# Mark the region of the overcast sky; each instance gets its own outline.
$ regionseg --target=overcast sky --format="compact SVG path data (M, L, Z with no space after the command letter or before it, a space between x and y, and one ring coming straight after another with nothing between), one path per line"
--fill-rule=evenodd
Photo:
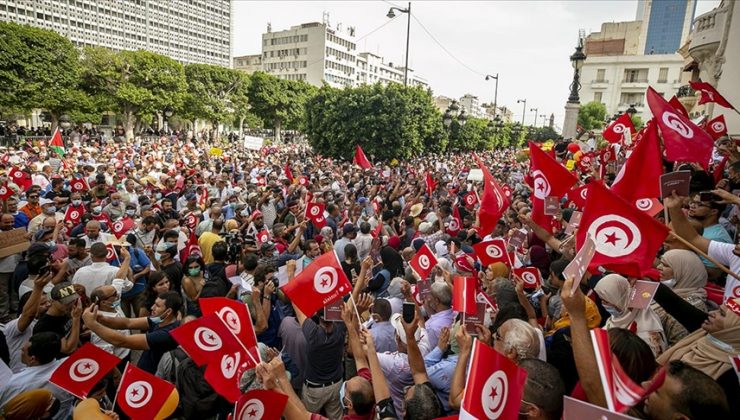
M527 99L526 124L532 124L534 116L530 108L539 108L538 114L555 114L555 125L561 126L573 71L568 58L574 51L579 29L589 32L599 30L601 23L635 20L637 0L610 1L412 1L412 12L409 61L410 67L427 79L435 95L459 97L467 93L477 95L483 102L493 101L494 81L484 81L484 74L499 74L498 104L513 109L516 120L521 120L523 104L517 104L517 99ZM330 25L355 26L359 52L368 51L385 57L387 62L402 64L404 59L406 26L406 16L401 14L391 21L386 16L391 3L405 7L407 3L382 1L255 1L233 0L233 52L234 56L261 53L261 36L270 21L273 31L282 30L301 23L322 21L322 12L328 12ZM705 0L698 3L696 11L697 16L719 5L719 0ZM427 30L444 48L440 47L423 28Z

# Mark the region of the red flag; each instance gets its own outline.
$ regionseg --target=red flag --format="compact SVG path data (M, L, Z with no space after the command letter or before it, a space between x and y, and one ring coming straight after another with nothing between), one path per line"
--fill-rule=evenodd
M723 136L727 135L727 128L724 116L720 114L719 116L707 122L705 129L706 131L715 141Z
M271 238L269 231L265 228L256 234L256 239L258 244L260 245L264 243L269 242Z
M204 315L192 321L182 325L171 331L170 334L182 347L185 351L198 366L206 365L216 357L222 354L228 349L236 346L232 343L224 343L224 341L236 339L222 320L217 314L211 313L207 314L203 311Z
M543 151L535 143L531 142L529 144L533 184L533 202L532 219L539 225L549 230L549 226L551 217L544 214L544 202L546 197L553 196L560 198L567 193L578 180L575 176L559 163Z
M202 298L198 300L203 315L216 314L245 348L257 359L259 358L257 350L257 341L255 332L253 328L252 319L246 304L236 300L223 297L215 297L211 298Z
M731 109L735 109L713 86L708 83L704 82L688 82L693 89L701 92L701 97L698 103L700 105L711 102L716 103L721 106Z
M17 168L13 168L10 173L10 176L13 182L21 188L21 190L26 191L29 189L32 184L32 182L30 174Z
M416 253L409 263L410 267L420 276L422 280L427 279L438 262L436 257L427 244L425 243Z
M697 162L706 169L711 158L714 142L710 136L687 118L677 113L656 91L649 87L647 91L647 101L655 120L659 126L664 142L666 157L669 161Z
M467 314L477 314L476 297L476 292L477 278L468 276L465 277L457 276L453 278L453 298L452 309L455 311Z
M457 206L454 206L453 213L448 224L446 231L449 235L453 236L457 236L458 232L462 229L462 220L460 216L459 210Z
M199 222L199 219L194 213L190 212L184 217L184 222L185 226L189 228L191 230L195 230Z
M1 186L0 187L0 199L2 200L6 200L14 195L14 191L9 186L8 188L7 182Z
M125 217L112 224L111 228L111 232L114 234L117 239L119 239L135 227L135 222L132 218Z
M298 181L299 185L304 186L308 185L310 181L308 177L306 176L300 176L298 179Z
M464 201L466 206L469 207L473 207L478 201L476 193L474 191L470 191L464 195Z
M319 309L339 299L352 291L352 286L348 280L338 260L335 252L329 252L317 258L310 264L295 278L282 287L283 292L305 315L310 317Z
M542 284L542 280L540 271L535 267L523 267L521 268L515 268L512 270L513 274L523 280L525 289L536 289Z
M586 203L586 199L588 191L588 184L579 186L570 190L567 194L568 201L567 205L572 203L579 209L583 209Z
M682 115L687 118L690 118L688 113L683 105L678 99L675 95L669 100L669 104L677 111Z
M490 347L476 339L471 354L471 358L460 415L464 418L487 419L513 419L517 418L528 373L509 359Z
M72 353L52 374L49 381L79 398L84 399L95 385L111 370L122 360L113 355L88 342Z
M66 209L64 217L64 221L68 221L75 225L80 224L82 215L85 213L85 209L84 205L80 204L79 206L75 206L71 204Z
M650 124L641 140L636 146L619 171L611 187L611 191L626 201L641 208L648 208L649 199L660 197L660 177L663 173L662 158L656 124Z
M583 154L578 162L576 162L578 168L582 174L589 174L592 169L593 164L595 160L595 152L589 152Z
M376 227L371 233L372 237L374 238L378 238L380 235L383 229L383 224L382 220L378 220L376 226Z
M168 399L170 399L174 392L174 399L178 395L174 385L168 382L140 369L129 363L123 373L119 386L115 401L124 413L132 418L139 419L167 418L171 413L160 412Z
M282 414L288 401L288 396L278 392L267 390L257 389L253 389L241 396L236 404L233 420L250 420L254 419L265 420L280 420Z
M433 192L436 188L437 184L434 180L429 172L426 172L425 179L426 186L426 190L428 195L431 196Z
M209 195L207 187L203 187L200 195L198 201L199 207L204 210L207 206Z
M235 403L241 395L241 391L238 385L244 371L257 367L251 357L241 346L239 345L230 349L226 349L211 361L207 366L204 376L206 380L217 393L225 398L231 403ZM234 339L232 344L237 343Z
M511 264L510 257L508 254L505 241L501 238L497 238L484 241L482 241L472 246L484 267L496 262L503 262L510 266Z
M316 228L320 230L322 228L326 225L326 220L324 214L325 207L323 203L309 202L306 207L304 215L305 217L313 222Z
M472 155L483 173L484 181L484 186L483 193L480 199L480 206L478 212L478 218L482 237L492 233L501 217L509 205L509 202L504 193L487 168L476 154Z
M72 192L81 192L89 190L89 187L85 179L81 178L75 178L77 179L73 179L70 183L70 187Z
M106 261L110 263L111 262L119 260L118 254L117 253L113 244L109 243L110 244L106 244L107 253L106 257Z
M367 158L364 153L362 149L359 145L356 145L354 158L353 159L353 163L359 165L363 169L369 169L373 166Z
M577 244L580 249L589 234L595 243L596 252L588 268L593 271L596 267L601 266L624 275L640 277L651 269L656 254L668 233L667 227L663 225L631 204L623 200L608 190L599 182L589 183L588 201L584 210L577 235Z
M190 235L188 241L185 246L180 252L180 260L185 261L191 255L197 255L202 256L202 252L199 246L198 239L195 234L194 230L191 230Z
M618 143L624 139L625 134L628 130L632 137L636 132L636 131L628 113L624 113L612 123L602 132L602 136L610 143Z
M286 163L284 170L286 178L292 183L294 181L294 177L291 170L290 165L290 163Z
M623 370L617 358L611 351L607 330L596 328L590 331L592 341L599 371L606 398L608 409L613 412L625 413L650 393L660 387L665 377L659 373L652 382L649 389L644 389L633 381Z

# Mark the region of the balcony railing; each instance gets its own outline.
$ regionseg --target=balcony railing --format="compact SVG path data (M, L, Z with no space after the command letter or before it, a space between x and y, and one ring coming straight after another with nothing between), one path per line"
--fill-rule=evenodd
M595 80L592 80L591 82L592 84L601 83L609 83L609 80L599 79Z
M625 79L621 82L624 83L648 83L648 79L646 78L636 78L634 79Z
M686 97L690 97L695 96L695 90L690 87L692 86L688 85L680 86L676 94L677 98Z

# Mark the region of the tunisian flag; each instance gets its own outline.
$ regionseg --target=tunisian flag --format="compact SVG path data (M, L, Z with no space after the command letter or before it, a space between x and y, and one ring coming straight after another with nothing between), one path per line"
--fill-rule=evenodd
M119 358L111 354L88 342L71 354L52 374L49 381L79 398L84 399L95 385L110 371L120 362Z
M715 141L723 136L727 135L727 128L724 116L720 114L719 116L707 122L705 126L705 130Z
M338 300L343 296L351 292L352 286L346 276L338 260L336 253L332 251L321 256L305 267L297 277L281 287L284 294L308 317L312 316L319 309Z
M457 275L453 280L453 296L452 309L455 311L467 314L476 314L477 310L476 299L477 289L476 287L478 278L469 276L462 277Z
M674 96L673 95L669 101L668 101L671 106L682 115L686 117L686 118L690 118L689 114L688 113L683 105L678 99L675 95Z
M359 166L363 169L369 169L373 167L369 160L367 158L362 149L359 145L356 145L355 154L353 159L353 163L357 164Z
M482 196L480 198L480 206L478 212L478 216L481 236L485 236L492 233L498 221L509 205L509 201L506 196L503 190L498 184L487 168L476 154L473 155L483 174L484 187Z
M731 109L735 109L711 84L704 82L689 82L692 89L696 90L701 92L701 97L698 103L700 105L711 102L716 103L721 106Z
M616 177L611 187L611 191L626 201L633 204L641 210L649 211L652 204L651 198L660 198L660 177L663 173L663 169L659 138L657 132L657 124L649 123L643 136L623 165Z
M529 146L531 163L531 176L533 183L533 202L532 219L539 225L550 231L550 216L544 214L544 202L546 197L553 196L560 198L569 192L571 188L578 180L573 174L550 156L543 151L534 142L529 142Z
M236 404L233 420L249 420L253 419L268 420L280 420L282 414L288 401L288 396L278 392L267 390L257 389L253 389L240 397Z
M455 206L451 217L446 230L446 233L452 236L456 236L462 228L462 219L461 219L458 206Z
M578 248L584 244L588 234L594 240L596 252L589 266L589 270L594 271L596 267L601 266L627 276L640 277L651 270L654 259L668 233L668 228L634 206L615 195L599 182L591 182L588 188L588 200L583 213L576 239Z
M118 240L124 235L135 227L135 222L132 218L125 217L114 223L111 227L111 231Z
M81 222L82 215L86 212L84 205L80 204L79 206L75 206L71 204L66 209L64 217L64 221L69 221L75 226Z
M18 168L13 168L10 172L10 176L13 182L17 185L24 191L28 190L32 184L32 180L30 174Z
M70 187L72 192L81 192L89 190L89 186L84 178L75 178L77 179L73 179L70 183Z
M420 276L422 280L427 279L438 262L436 257L427 244L424 244L414 256L409 263L410 267Z
M714 142L708 134L689 119L679 113L659 94L649 86L647 93L647 101L661 132L664 142L666 158L671 161L696 162L706 169L711 158Z
M635 383L623 370L617 358L611 351L607 330L596 328L590 331L591 338L604 391L608 408L612 412L624 413L662 385L665 378L665 369L663 368L657 372L649 387L645 389Z
M198 366L207 364L224 352L224 340L235 340L228 328L218 315L211 313L206 316L204 310L204 316L178 327L169 333L182 347L185 351Z
M135 419L151 419L168 417L176 407L179 396L173 384L157 377L136 367L128 362L122 375L115 401L124 413ZM175 399L174 404L164 404L170 399Z
M527 376L527 372L489 346L476 339L473 346L459 419L517 419Z
M483 241L473 245L473 249L483 265L483 266L487 266L496 262L502 262L509 266L511 265L510 255L508 255L506 244L503 238L497 238Z
M284 172L286 177L291 183L294 181L294 177L291 170L290 165L290 163L286 163L286 164L284 168Z
M429 172L426 172L425 178L426 190L428 195L431 196L437 185L433 178Z
M210 298L200 298L198 301L203 314L204 315L216 314L231 332L250 353L255 359L259 358L256 335L252 323L252 319L247 305L237 300L221 297L214 297Z
M610 143L618 143L623 140L627 131L628 131L633 138L636 131L629 115L625 113L619 117L603 131L602 136Z
M323 203L309 202L306 207L304 215L307 219L311 220L315 227L319 230L326 225L326 219L324 213L325 207Z

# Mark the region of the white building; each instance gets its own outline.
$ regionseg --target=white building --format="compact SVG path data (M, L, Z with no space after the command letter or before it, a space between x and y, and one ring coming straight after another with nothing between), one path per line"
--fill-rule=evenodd
M167 56L184 63L204 63L231 67L231 0L129 0L125 1L107 0L0 0L0 21L9 21L52 30L68 38L77 46L100 46L115 50L147 50Z
M459 102L465 111L467 115L472 117L479 118L484 118L486 113L481 107L479 101L478 97L471 94L466 94L460 98Z
M357 55L357 72L356 85L380 83L384 85L391 83L397 83L402 84L404 81L404 75L405 67L394 66L393 63L385 63L384 58L369 52L362 52ZM428 88L428 82L423 78L415 74L414 69L408 68L407 82L409 86L420 86L424 88Z
M262 54L255 54L253 55L247 55L243 56L233 57L233 69L242 71L248 74L250 74L258 71L262 71Z
M355 42L354 29L350 27L343 33L323 23L314 22L294 26L289 29L276 32L269 31L262 34L262 67L265 72L270 73L287 80L302 80L315 86L320 86L325 82L334 87L354 86L356 79L356 73L357 47Z

